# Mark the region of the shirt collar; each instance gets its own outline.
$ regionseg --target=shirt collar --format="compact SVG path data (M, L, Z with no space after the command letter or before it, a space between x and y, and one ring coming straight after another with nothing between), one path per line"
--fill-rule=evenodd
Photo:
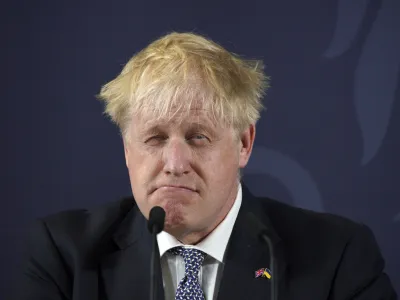
M168 233L164 231L157 235L158 247L159 245L160 258L166 252L170 249L178 246L191 247L202 251L211 256L222 263L223 261L224 254L234 225L239 212L242 200L242 188L240 183L239 183L237 196L235 202L223 221L203 240L199 243L193 246L185 245L183 244L174 237Z

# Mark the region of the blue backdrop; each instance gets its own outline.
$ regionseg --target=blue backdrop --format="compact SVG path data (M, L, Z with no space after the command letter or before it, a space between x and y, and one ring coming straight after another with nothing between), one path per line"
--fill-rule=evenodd
M2 91L1 146L2 173L0 223L1 244L0 255L0 299L8 299L19 271L23 241L26 228L34 218L65 209L81 207L92 207L130 193L128 174L125 167L122 144L117 130L102 114L102 106L95 98L102 84L113 78L132 55L156 38L171 31L192 31L209 36L234 52L253 58L263 59L272 78L272 86L266 98L267 107L258 126L258 134L252 159L244 174L244 180L255 195L266 195L296 206L338 214L366 224L373 229L387 262L386 268L396 288L400 292L400 125L400 88L400 0L369 0L238 1L124 1L43 1L14 1L3 4L1 62L4 87Z

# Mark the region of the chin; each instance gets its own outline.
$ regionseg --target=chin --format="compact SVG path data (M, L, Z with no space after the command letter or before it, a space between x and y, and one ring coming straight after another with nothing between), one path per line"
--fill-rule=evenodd
M174 227L178 227L182 226L185 222L185 218L182 207L170 207L166 206L168 207L164 207L164 209L166 213L165 223L165 227L173 228Z
M181 204L183 203L178 203L174 202L176 203L169 203L163 207L166 213L165 224L165 231L168 231L176 233L184 231L186 231L189 224L193 217L192 215L192 218L186 209L185 210L185 205Z
M174 232L184 230L187 228L188 223L193 217L190 216L193 211L193 206L197 200L191 199L185 195L186 196L179 195L172 197L170 195L164 196L158 195L154 195L154 196L151 202L153 203L152 206L159 206L164 209L166 214L164 230L167 232L172 231Z

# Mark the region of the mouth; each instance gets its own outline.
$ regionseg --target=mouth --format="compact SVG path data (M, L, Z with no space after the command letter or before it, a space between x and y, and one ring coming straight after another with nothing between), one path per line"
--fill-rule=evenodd
M181 185L162 185L155 188L154 188L153 192L157 190L169 192L193 192L197 193L199 192L195 189L187 186Z

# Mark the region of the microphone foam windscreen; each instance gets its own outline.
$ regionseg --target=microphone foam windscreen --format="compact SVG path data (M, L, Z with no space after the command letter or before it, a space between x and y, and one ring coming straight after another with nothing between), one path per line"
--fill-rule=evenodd
M151 210L149 214L148 227L148 229L152 234L154 226L156 229L156 234L160 233L162 231L164 227L165 217L165 210L158 206L154 206Z

